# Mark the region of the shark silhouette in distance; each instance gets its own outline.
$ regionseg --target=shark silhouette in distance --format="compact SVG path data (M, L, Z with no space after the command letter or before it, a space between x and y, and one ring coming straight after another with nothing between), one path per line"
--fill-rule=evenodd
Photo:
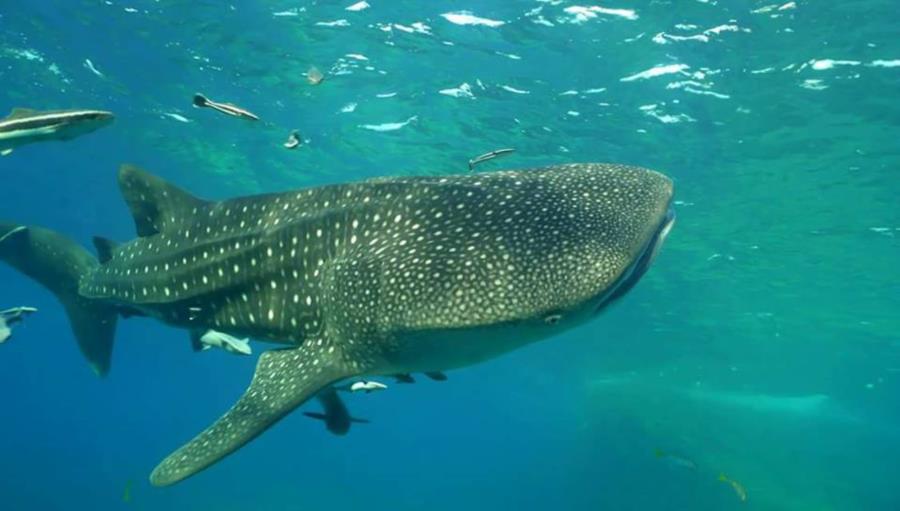
M141 314L190 331L211 329L241 338L246 337L282 344L284 349L266 351L259 358L252 382L241 398L220 419L162 461L149 478L155 486L170 485L195 474L247 443L300 405L317 396L326 408L338 408L332 385L349 378L431 373L472 365L557 334L592 319L630 290L649 268L674 221L672 181L660 173L636 167L610 164L568 164L541 168L431 177L394 177L217 201L203 201L133 166L123 166L118 175L121 190L135 222L138 238L122 244L95 237L96 257L70 239L44 228L0 221L0 258L54 292L66 309L77 342L95 371L102 375L109 369L117 318ZM350 423L334 425L339 433ZM349 420L349 413L331 414Z

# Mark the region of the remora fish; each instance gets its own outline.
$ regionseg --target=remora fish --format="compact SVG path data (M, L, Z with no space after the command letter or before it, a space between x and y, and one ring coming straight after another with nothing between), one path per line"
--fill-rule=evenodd
M240 339L225 333L214 330L209 330L205 332L196 331L192 333L192 345L195 351L204 351L213 348L220 348L230 353L248 355L252 355L252 349L249 344L249 338Z
M258 121L259 117L249 111L230 103L221 103L210 100L201 94L198 93L194 95L193 101L193 105L200 108L206 107L211 108L225 114L249 120Z
M0 155L9 155L14 149L27 144L49 140L66 141L94 131L111 123L115 117L110 112L94 110L78 110L40 111L22 108L14 108L8 116L0 121Z
M313 412L302 412L305 416L325 422L327 430L335 435L342 436L348 433L350 428L353 423L369 423L368 420L351 417L347 408L341 399L334 387L328 386L317 394L317 399L323 408L323 413Z
M432 177L395 177L220 201L204 201L134 167L125 165L119 172L120 187L134 218L139 238L121 245L95 238L99 261L77 244L50 230L1 222L0 258L49 288L65 304L77 341L97 372L104 374L109 366L117 317L140 314L189 330L220 329L238 335L287 344L286 349L263 352L248 390L221 419L165 459L150 475L152 485L170 485L199 472L250 441L293 410L339 380L371 376L443 371L484 361L584 323L629 291L647 271L674 221L671 181L661 174L640 168L607 164L572 164L525 170Z

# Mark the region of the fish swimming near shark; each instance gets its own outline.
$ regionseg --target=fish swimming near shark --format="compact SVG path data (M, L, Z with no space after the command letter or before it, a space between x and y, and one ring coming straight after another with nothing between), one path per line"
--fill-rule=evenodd
M8 116L0 121L0 155L5 156L10 154L15 149L21 146L38 142L55 140L60 141L66 141L97 130L111 123L114 119L113 113L96 110L74 110L40 111L22 108L14 108Z
M230 103L224 103L213 101L205 97L204 95L198 93L193 96L193 106L200 108L211 108L224 114L248 120L256 121L260 120L258 116L247 110Z
M12 326L22 322L26 316L37 312L37 309L33 307L23 306L0 311L0 345L6 341L12 336Z
M214 330L208 330L204 332L197 331L193 332L191 337L192 345L195 351L204 351L213 348L218 348L230 353L245 355L252 355L252 349L249 344L249 338L240 339L228 334Z
M337 393L337 389L332 386L328 386L317 394L316 398L323 407L323 412L303 412L303 415L315 419L320 420L324 422L328 431L335 435L342 436L348 433L353 423L369 423L369 420L352 417L343 401Z
M142 314L190 331L209 329L282 344L283 348L262 353L248 390L219 420L162 461L149 478L155 486L171 485L201 471L252 440L296 408L338 382L353 378L451 370L482 362L592 320L631 289L647 271L674 222L672 182L662 174L641 168L610 164L567 164L540 168L459 175L385 178L218 201L205 201L133 166L123 166L118 175L120 187L134 220L138 238L121 244L95 237L97 257L62 235L44 228L1 222L0 259L52 290L65 307L79 347L98 374L109 371L117 318Z

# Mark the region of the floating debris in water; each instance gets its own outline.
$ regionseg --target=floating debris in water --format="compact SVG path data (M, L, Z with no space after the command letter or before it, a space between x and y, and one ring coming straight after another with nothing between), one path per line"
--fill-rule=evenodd
M225 114L249 120L258 121L259 117L249 111L230 103L221 103L210 100L198 92L193 99L193 105L196 107L205 108L203 107L211 108Z
M509 148L495 150L478 156L474 158L469 160L468 165L470 171L474 170L475 166L481 163L498 157L504 155L511 153L515 151L515 149Z
M296 148L301 145L302 141L299 131L295 130L289 134L287 141L283 144L285 148L291 150Z
M732 479L728 477L724 474L719 474L718 479L719 481L730 485L742 503L748 501L748 495L746 490L742 484L737 481Z
M83 63L86 68L96 75L102 78L105 78L105 75L97 69L93 63L90 59L85 59L84 63Z
M323 73L319 69L314 66L311 66L306 73L307 82L311 85L319 85L323 81L325 77Z

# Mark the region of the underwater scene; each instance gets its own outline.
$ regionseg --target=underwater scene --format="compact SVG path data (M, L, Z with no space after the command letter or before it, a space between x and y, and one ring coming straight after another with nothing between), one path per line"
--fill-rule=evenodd
M0 509L9 510L534 510L641 510L900 511L900 11L895 0L617 0L393 0L0 0L0 375Z

